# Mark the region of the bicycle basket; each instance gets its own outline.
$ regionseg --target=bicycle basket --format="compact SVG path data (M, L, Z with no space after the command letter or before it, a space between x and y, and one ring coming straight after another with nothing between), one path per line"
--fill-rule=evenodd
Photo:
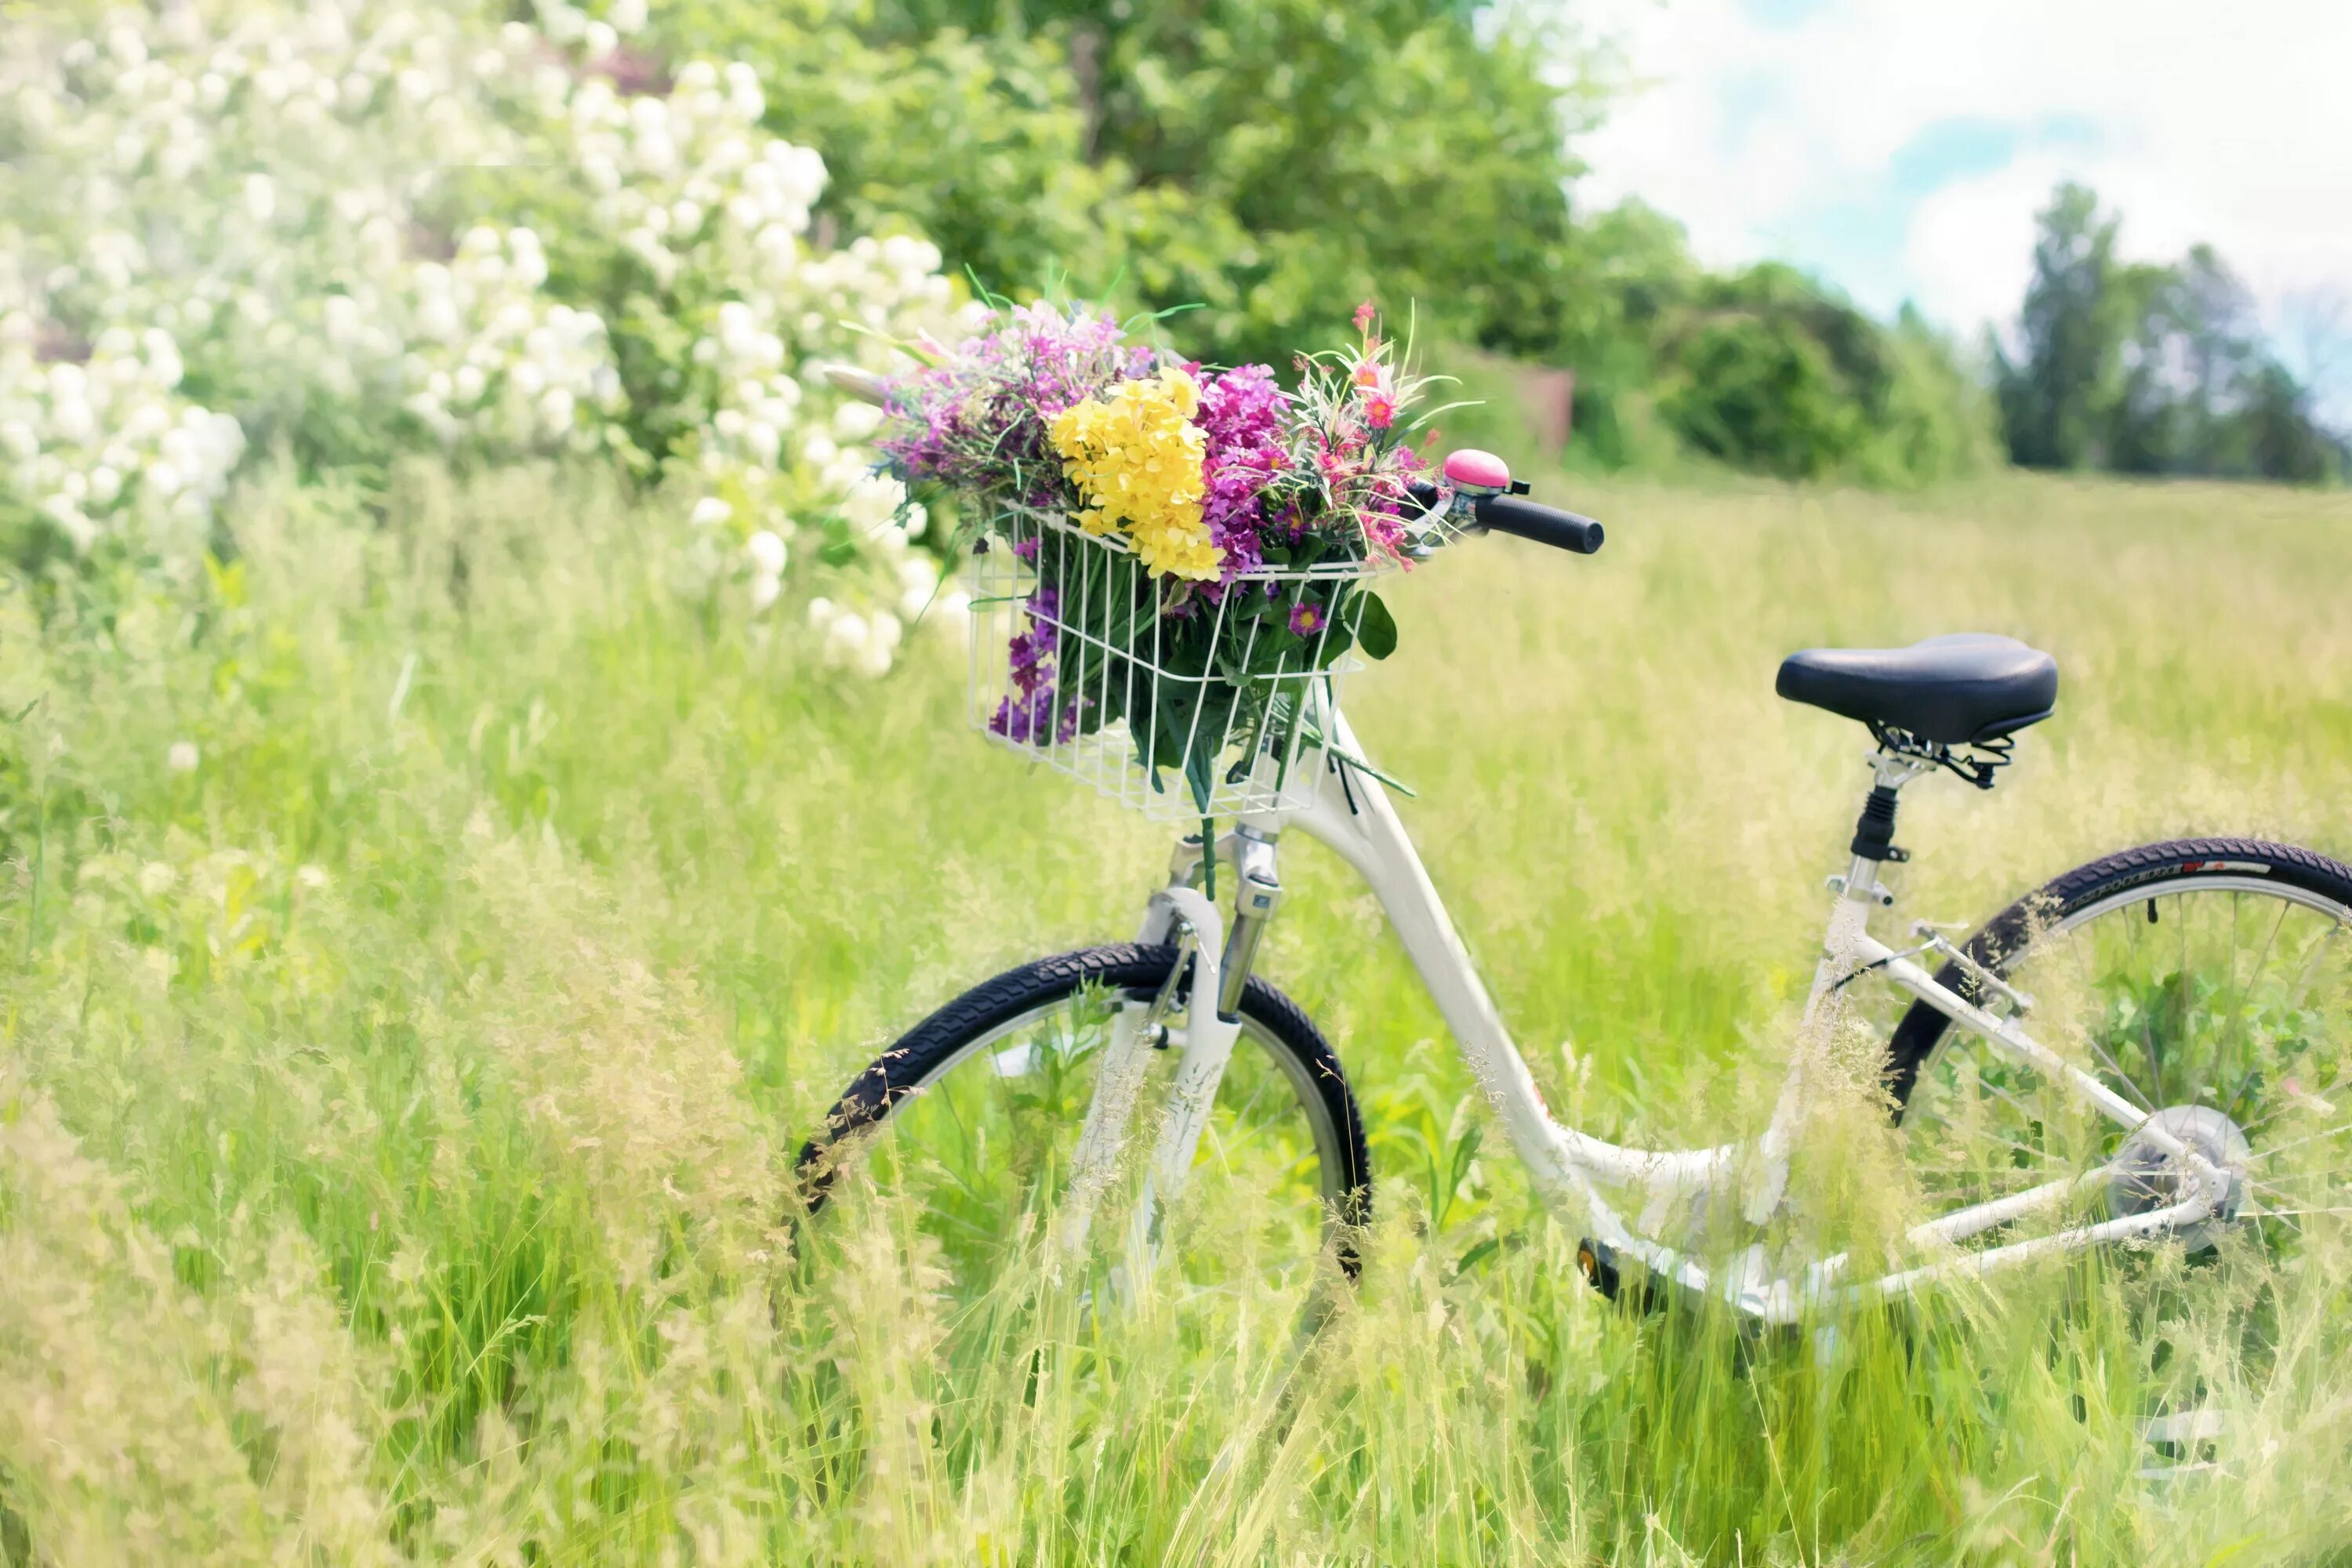
M1361 560L1244 571L1222 588L1151 577L1123 538L1088 533L1063 517L1020 509L1001 513L979 559L971 626L971 721L989 738L1150 816L1172 819L1276 813L1304 808L1312 800L1311 753L1327 733L1367 604L1360 584L1383 568Z

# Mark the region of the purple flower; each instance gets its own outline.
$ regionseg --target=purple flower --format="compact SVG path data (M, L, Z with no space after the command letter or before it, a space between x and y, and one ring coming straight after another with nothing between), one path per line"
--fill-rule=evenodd
M1265 492L1289 464L1283 438L1288 401L1266 365L1243 365L1215 377L1203 389L1196 420L1205 435L1203 519L1223 556L1223 581L1262 565Z
M1289 613L1287 624L1291 632L1301 637L1308 637L1321 631L1328 623L1328 616L1323 606L1313 603L1302 602L1293 606Z
M1045 745L1049 729L1055 743L1068 744L1076 738L1081 708L1092 705L1088 700L1075 699L1062 705L1056 719L1053 690L1045 687L1027 695L1003 698L987 724L990 731L1023 744Z
M1061 595L1051 584L1037 588L1024 605L1030 623L1027 629L1014 633L1008 642L1008 668L1013 694L1002 700L988 726L991 731L1024 744L1044 744L1050 731L1055 742L1066 744L1076 738L1084 698L1056 705L1055 662Z
M1027 630L1015 632L1008 642L1009 678L1016 691L1027 697L1052 681L1057 641L1056 629L1060 606L1058 590L1049 585L1038 588L1024 605L1030 623Z
M890 420L877 444L896 476L908 482L934 481L969 493L1005 493L1032 506L1055 510L1072 500L1046 432L1053 416L1122 381L1153 374L1160 364L1156 350L1123 342L1118 323L1107 314L1038 303L993 317L992 330L965 341L942 363L894 378L885 405Z

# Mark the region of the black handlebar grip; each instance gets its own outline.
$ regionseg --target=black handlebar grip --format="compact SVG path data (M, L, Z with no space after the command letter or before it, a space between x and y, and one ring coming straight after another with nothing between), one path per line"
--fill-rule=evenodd
M1603 526L1594 520L1507 494L1480 497L1473 504L1473 512L1478 525L1492 531L1507 533L1580 554L1593 554L1604 542Z

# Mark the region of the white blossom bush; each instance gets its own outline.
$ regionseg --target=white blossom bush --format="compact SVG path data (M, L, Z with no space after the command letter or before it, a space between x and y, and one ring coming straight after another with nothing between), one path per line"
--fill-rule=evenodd
M214 534L217 505L240 458L276 447L307 465L380 464L417 450L475 464L556 455L613 462L677 500L674 579L690 593L735 592L747 613L771 614L795 567L850 605L857 637L829 630L821 643L845 668L885 671L910 608L952 621L960 602L910 545L927 522L896 483L874 474L874 410L843 401L809 373L823 359L886 367L892 340L946 326L956 304L935 247L904 235L821 249L809 237L826 174L821 155L765 133L759 77L744 64L665 64L629 52L644 5L541 5L531 24L408 0L199 0L110 16L94 37L58 21L13 22L0 36L0 516L18 560L129 561L186 579Z
M620 445L625 399L601 316L549 300L542 291L549 269L541 243L533 229L477 226L467 233L449 264L424 260L406 268L393 316L408 327L399 361L404 408L450 448L467 445L499 452L564 448L586 451ZM390 337L347 295L329 295L325 302L329 342L380 350Z
M172 335L157 327L140 334L120 325L102 332L85 361L39 362L35 319L21 307L0 316L0 484L37 509L37 518L76 551L87 551L103 533L133 534L158 558L192 562L202 547L205 526L246 443L236 420L176 395L184 370Z

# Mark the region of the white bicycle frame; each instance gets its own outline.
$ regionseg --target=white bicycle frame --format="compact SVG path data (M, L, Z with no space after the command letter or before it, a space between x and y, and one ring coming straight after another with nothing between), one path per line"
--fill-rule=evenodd
M1233 840L1240 936L1229 948L1220 910L1189 882L1192 862L1181 851L1172 884L1152 896L1139 939L1155 944L1189 931L1195 962L1171 1098L1129 1226L1130 1256L1153 1250L1158 1212L1181 1191L1241 1025L1220 1012L1239 995L1232 968L1244 969L1276 896L1272 847L1284 826L1295 826L1332 849L1369 884L1444 1017L1515 1152L1547 1200L1583 1214L1598 1241L1665 1279L1772 1324L1794 1323L1811 1310L1893 1296L1954 1275L1986 1276L2051 1254L2166 1232L2219 1213L2229 1194L2229 1173L2108 1086L2026 1034L2016 1016L2000 1017L1952 990L1868 931L1871 905L1884 897L1874 861L1855 857L1834 903L1795 1052L1768 1128L1756 1142L1665 1152L1619 1146L1558 1122L1549 1112L1381 782L1352 758L1360 755L1343 717L1328 712L1329 745L1310 759L1320 783L1306 810L1241 821ZM2062 1227L1853 1284L1844 1253L1812 1262L1799 1276L1773 1275L1759 1246L1716 1277L1696 1258L1641 1235L1605 1194L1647 1208L1718 1190L1738 1191L1746 1218L1759 1225L1779 1210L1830 1031L1821 1026L1835 989L1866 971L1924 1001L2004 1056L2035 1068L2176 1163L2189 1177L2187 1194L2165 1207ZM1137 1022L1150 1009L1137 1002L1117 1016L1081 1140L1062 1221L1068 1244L1082 1241L1137 1103L1148 1047ZM2115 1175L2106 1166L1949 1213L1912 1228L1907 1240L1932 1250L2054 1208ZM1927 766L1908 756L1879 754L1876 782L1897 789Z

